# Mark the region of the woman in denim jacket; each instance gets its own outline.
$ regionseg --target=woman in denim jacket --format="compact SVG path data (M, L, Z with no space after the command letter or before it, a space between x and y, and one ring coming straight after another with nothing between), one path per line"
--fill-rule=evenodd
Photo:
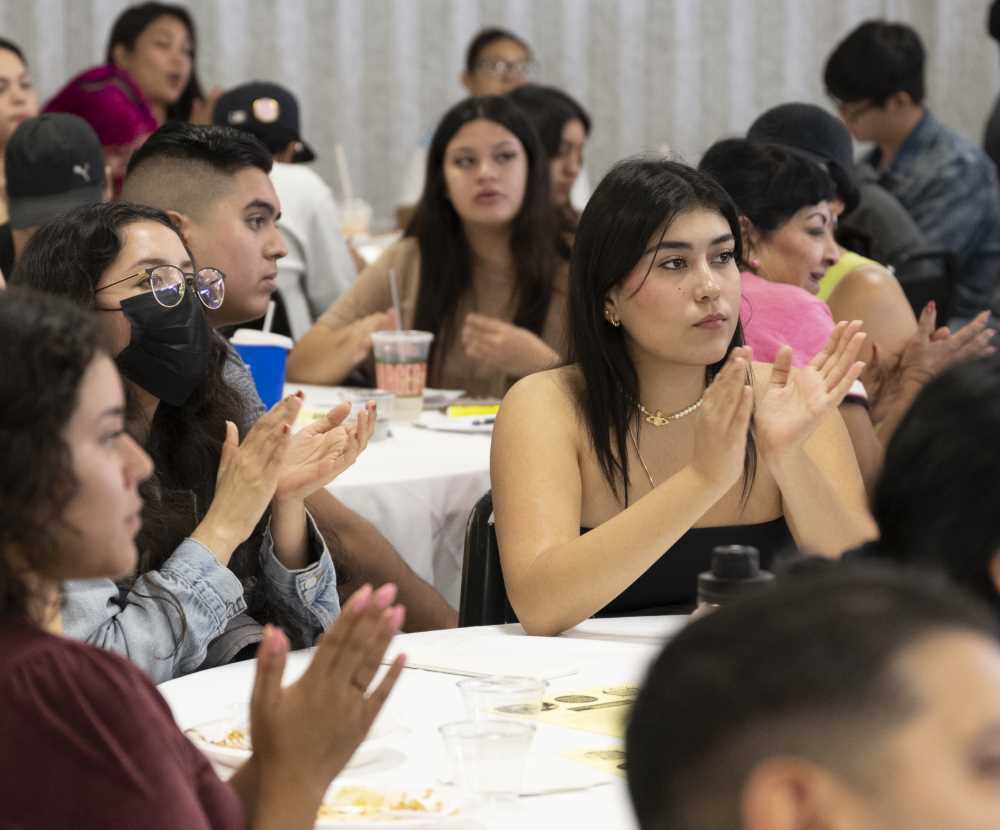
M145 500L137 571L132 578L116 583L106 579L74 582L66 585L64 623L66 634L128 656L157 682L252 654L267 622L286 628L294 646L310 645L340 612L332 557L304 508L303 500L347 468L367 442L373 420L366 410L351 429L340 425L347 412L342 408L293 437L284 453L277 449L302 405L298 397L287 398L257 420L244 398L224 377L228 348L207 323L203 307L217 308L224 298L224 274L207 266L195 271L190 255L166 215L155 209L120 202L91 206L67 214L40 229L20 259L13 281L63 295L99 312L115 343L117 364L128 384L128 428L154 459L156 473L143 487Z

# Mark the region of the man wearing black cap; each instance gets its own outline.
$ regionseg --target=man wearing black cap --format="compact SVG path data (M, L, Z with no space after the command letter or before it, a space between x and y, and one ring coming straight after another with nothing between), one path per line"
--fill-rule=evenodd
M253 134L266 145L276 161L269 175L282 205L282 214L278 224L289 254L279 261L277 285L287 318L290 335L296 340L307 331L322 312L353 284L357 271L349 250L340 232L337 208L330 188L313 170L299 163L314 160L316 154L301 138L298 104L293 94L279 85L257 81L237 87L220 96L214 111L214 122L218 125L234 127Z
M845 208L838 221L838 232L864 239L868 244L865 254L883 265L896 265L905 259L908 253L926 248L926 238L916 223L898 200L870 176L856 175L854 171L853 144L849 131L839 119L817 106L805 103L787 103L772 108L757 118L748 131L747 138L756 142L781 144L808 155L828 169Z
M13 133L7 145L4 162L8 196L9 222L0 227L0 270L9 277L13 273L14 262L37 228L49 220L73 208L102 201L107 198L105 162L98 137L90 125L77 116L60 113L49 113L25 120Z

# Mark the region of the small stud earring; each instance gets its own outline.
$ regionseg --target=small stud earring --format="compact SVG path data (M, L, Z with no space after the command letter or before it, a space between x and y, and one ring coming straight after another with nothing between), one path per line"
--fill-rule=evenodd
M614 327L620 327L621 322L609 309L605 314L607 321Z

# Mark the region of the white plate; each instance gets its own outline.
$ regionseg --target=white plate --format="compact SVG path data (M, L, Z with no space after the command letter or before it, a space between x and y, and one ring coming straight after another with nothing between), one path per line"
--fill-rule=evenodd
M424 410L413 424L417 427L438 431L484 434L491 434L493 429L493 422L496 416L471 416L451 417L442 412Z
M429 408L435 408L444 406L460 398L465 394L465 390L457 390L426 388L425 386L423 398L423 406Z
M374 794L384 794L391 800L397 800L403 797L419 800L427 806L427 811L389 811L367 816L350 814L318 816L315 828L321 828L406 828L433 827L438 828L465 821L468 817L462 799L450 792L444 792L438 788L427 788L412 790L394 789L380 790L370 787L359 787ZM332 796L350 786L332 786L330 796L323 801L328 806ZM424 796L429 790L431 795Z
M242 748L222 746L214 742L223 739L231 730L240 729L246 735L248 731L246 723L230 718L225 718L201 724L184 731L195 746L212 761L226 767L237 768L241 766L250 758L252 751L247 737L246 746ZM391 724L380 726L377 722L369 732L365 741L360 745L346 765L345 769L352 770L369 766L379 761L385 749L378 741L395 730Z

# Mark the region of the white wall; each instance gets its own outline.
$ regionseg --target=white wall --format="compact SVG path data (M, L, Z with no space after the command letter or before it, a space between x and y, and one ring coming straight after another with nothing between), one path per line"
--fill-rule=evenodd
M484 24L505 24L533 44L542 68L540 79L566 88L586 105L595 122L586 162L594 184L617 158L666 143L693 162L719 136L743 132L759 111L787 100L806 100L826 105L821 79L824 60L838 40L864 18L879 16L910 22L921 33L929 52L929 103L942 120L977 140L1000 83L996 45L985 35L986 0L190 0L199 31L199 69L203 82L228 86L255 78L278 81L295 90L302 104L305 136L319 152L318 171L333 182L333 143L344 142L357 188L375 204L377 215L387 222L410 149L462 92L457 80L469 36ZM26 49L42 96L49 97L71 74L100 61L111 22L129 0L0 0L0 31Z

